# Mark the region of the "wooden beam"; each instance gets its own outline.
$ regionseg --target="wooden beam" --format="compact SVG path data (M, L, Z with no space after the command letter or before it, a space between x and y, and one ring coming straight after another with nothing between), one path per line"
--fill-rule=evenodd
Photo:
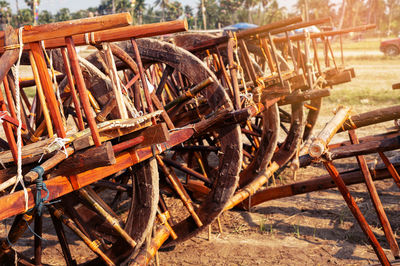
M61 175L45 181L46 185L50 192L48 201L55 199L78 189L86 186L129 167L152 157L153 155L152 147L144 147L139 149L133 149L126 152L122 153L116 157L116 162L114 165L96 168L71 176L67 176ZM12 194L7 195L0 198L0 220L16 215L25 211L24 191L17 191ZM186 128L171 133L169 141L159 144L157 149L153 150L156 154L160 154L166 150L187 140L194 134L194 130L191 128ZM28 195L28 208L32 208L35 204L34 198L35 194L35 190L30 187L27 189Z
M73 39L76 45L79 46L98 43L105 42L111 42L127 40L134 38L142 38L162 35L185 31L188 29L187 20L176 20L173 21L140 25L127 26L119 28L104 30L95 32L91 32L86 30L83 32L90 32L90 33L74 35ZM64 37L52 39L43 41L47 49L51 49L65 47L66 45ZM0 53L5 51L0 36ZM25 50L30 49L30 43L23 46ZM2 32L0 32L1 37Z
M130 25L133 21L131 15L127 12L124 13L93 17L52 23L35 26L28 25L24 26L22 34L24 44L29 43L58 38L62 38L68 36L108 29L121 27ZM0 32L0 46L4 46L4 33Z

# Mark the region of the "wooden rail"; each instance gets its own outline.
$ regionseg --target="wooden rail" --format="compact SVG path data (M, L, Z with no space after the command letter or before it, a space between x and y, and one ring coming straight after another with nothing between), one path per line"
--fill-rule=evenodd
M65 37L85 33L126 26L130 25L132 22L132 16L128 13L119 13L121 14L116 14L73 20L53 23L36 26L24 26L22 34L23 43L25 44L39 41ZM4 46L4 32L0 32L0 46Z
M310 33L310 38L312 39L317 38L321 38L338 35L344 34L352 32L357 32L364 31L375 28L377 26L374 24L367 24L369 25L365 25L354 27L352 27L340 30L323 32L317 33ZM305 38L304 34L300 34L298 35L294 35L289 37L290 41L295 41L304 40ZM277 37L279 38L274 38L274 42L277 43L282 42L286 42L288 38L284 37Z
M188 27L186 20L176 20L172 21L142 25L127 26L105 30L95 32L88 30L82 31L86 34L71 34L72 38L76 46L79 46L104 42L128 40L132 38L139 38L156 36L165 34L169 34L178 32L187 31ZM48 39L44 43L45 47L50 49L55 48L65 47L66 45L64 37ZM0 52L4 51L1 36L0 38ZM23 49L30 49L30 45L26 44Z

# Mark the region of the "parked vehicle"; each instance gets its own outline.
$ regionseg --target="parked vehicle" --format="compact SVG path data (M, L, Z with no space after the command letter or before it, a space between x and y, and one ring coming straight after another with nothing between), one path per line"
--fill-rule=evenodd
M396 56L400 54L400 38L395 38L397 39L393 39L382 41L380 45L380 51L382 51L385 55L390 56Z

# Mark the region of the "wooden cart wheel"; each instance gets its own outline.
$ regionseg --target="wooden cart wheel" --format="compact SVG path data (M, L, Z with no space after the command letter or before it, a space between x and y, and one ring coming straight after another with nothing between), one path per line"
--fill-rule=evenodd
M258 127L261 132L256 130L254 126L252 127L253 132L261 133L261 137L259 137L259 147L253 151L253 157L249 158L249 162L241 172L240 175L239 186L242 187L252 181L257 175L260 169L261 169L270 163L273 156L276 150L277 145L278 141L278 137L280 130L280 121L279 112L277 104L275 104L269 108L265 109L258 120L260 121ZM244 151L246 148L244 146Z
M130 257L135 248L139 248L150 233L153 226L157 208L159 194L158 183L158 171L155 159L149 159L126 170L82 189L66 195L56 200L54 204L48 206L67 266L76 264L65 235L61 220L74 224L76 229L75 233L87 238L86 244L96 250L99 257L90 262L83 262L89 264L98 265L108 259L118 265ZM42 224L43 216L39 217L33 213L31 217L20 219L26 215L17 215L14 221L13 242L18 240L18 234L23 232L28 228L28 224L34 221L36 233L42 235L42 227L35 224ZM94 208L95 204L82 195L82 191L86 191L95 202L103 208L116 223L112 225L98 209ZM137 244L129 244L115 229L116 224L120 225L129 236ZM37 254L35 250L41 250L40 245L37 246L35 236L34 260L40 262L42 257L41 252ZM0 256L2 261L13 254L2 250ZM118 204L112 204L118 196ZM4 247L8 247L8 242L6 241ZM46 259L43 254L44 264Z
M271 160L275 161L281 166L285 165L296 153L302 139L304 128L302 103L297 104L292 104L290 113L275 112L270 110L277 110L277 104L265 111L258 117L263 117L257 120L260 124L253 125L250 129L246 122L242 131L243 138L248 140L249 145L244 142L244 162L248 161L248 165L244 165L240 175L239 187L241 187L247 184L257 175L257 171L263 166L269 164ZM215 38L212 34L182 34L174 37L174 42L178 45L187 48L193 47L199 42ZM256 60L251 60L257 75L261 75L262 68L256 63L259 62L265 66L268 65L261 60L265 60L260 50L260 47L250 43L248 46L249 52L256 56ZM279 150L275 153L279 130L284 132L287 136L281 142ZM225 51L221 51L221 55L226 65L228 61ZM199 57L203 59L207 56L207 52L195 53ZM310 123L312 123L315 120L310 119ZM265 124L261 121L268 121ZM278 125L281 124L281 130ZM287 126L289 123L290 127Z
M168 175L165 171L174 172L180 168L166 161L174 161L181 166L184 162L191 171L199 173L201 166L205 172L196 176L208 174L208 191L206 197L200 202L198 206L194 206L194 212L198 220L192 215L182 215L183 211L180 209L179 217L175 216L171 209L172 219L176 222L172 228L178 236L177 240L169 241L168 245L172 245L185 240L199 232L216 218L223 209L225 204L236 189L241 162L241 143L238 125L229 125L214 128L209 135L204 132L197 132L196 137L191 139L184 143L172 152L165 153L161 158L161 164L167 163L167 171L163 165L158 165L164 176ZM136 41L139 48L141 59L149 77L157 73L157 69L163 70L163 75L168 81L167 85L170 90L172 98L168 98L165 91L158 100L167 104L181 95L185 94L188 88L200 83L209 78L213 79L212 83L197 94L195 98L182 104L176 108L171 108L168 114L175 128L183 127L210 117L226 109L231 111L232 105L229 98L210 70L198 59L186 51L168 43L150 39L140 39ZM117 44L123 51L118 52L116 47L112 48L115 56L121 59L116 61L117 66L128 65L136 76L137 71L130 61L135 57L130 41ZM212 151L195 152L197 163L192 165L191 156L187 149L215 150ZM88 56L88 60L101 69L102 67L96 55ZM166 178L162 178L163 183L170 185L170 181ZM159 79L157 84L153 84L155 91L159 84ZM173 195L177 195L176 191L169 189ZM167 208L173 208L166 202ZM179 180L184 185L187 189L187 184Z
M90 186L94 189L89 190L98 200L107 209L124 225L124 229L132 238L136 243L135 249L128 244L125 240L114 231L110 224L106 222L102 216L98 214L77 191L64 197L60 205L64 209L66 214L78 225L85 230L84 232L93 239L96 239L103 243L104 253L117 265L118 265L129 259L134 251L139 249L145 241L151 234L156 214L159 194L158 183L158 171L155 159L150 159L142 163L133 166L132 169L128 169L118 177L113 176L113 181L105 179ZM98 265L103 262L100 257L93 260L86 262L85 265ZM119 190L118 185L126 189ZM117 204L113 204L114 200L118 200Z

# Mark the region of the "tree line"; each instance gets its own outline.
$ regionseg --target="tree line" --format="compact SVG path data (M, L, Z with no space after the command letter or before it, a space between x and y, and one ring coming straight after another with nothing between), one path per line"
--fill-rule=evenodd
M240 22L247 22L262 25L297 15L302 15L304 19L312 20L328 16L332 16L335 28L342 28L355 26L363 24L373 23L377 24L377 32L383 34L392 34L396 35L400 33L400 0L343 0L339 2L331 0L298 0L293 10L289 12L287 8L282 6L278 0L197 0L197 12L189 5L184 5L178 0L157 0L153 3L145 0L101 0L99 6L72 12L66 7L59 10L53 14L40 5L40 0L23 0L29 8L18 9L19 0L15 0L17 8L15 13L11 12L9 1L0 0L0 18L2 23L9 23L15 27L34 23L34 2L39 5L38 23L42 24L121 12L131 12L135 24L141 24L172 20L185 17L191 29L214 29Z

